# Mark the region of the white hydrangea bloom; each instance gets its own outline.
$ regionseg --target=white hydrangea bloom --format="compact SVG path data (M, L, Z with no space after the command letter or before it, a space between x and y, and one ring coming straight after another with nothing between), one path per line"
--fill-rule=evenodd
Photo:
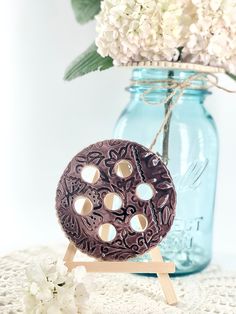
M76 314L80 312L79 310L82 309L88 296L88 294L82 281L85 273L85 268L80 267L71 272L68 271L62 260L54 262L49 259L38 264L32 265L27 269L26 273L28 281L28 286L27 286L24 300L25 310L26 314Z
M96 42L98 49L98 53L104 57L109 56L113 59L115 65L126 64L131 61L137 62L142 61L175 61L180 60L185 62L189 62L221 67L236 75L236 0L230 0L122 0L103 0L101 3L101 11L97 17L97 29L98 35ZM182 52L180 57L180 47Z
M231 73L236 74L236 0L192 0L194 5L196 6L197 21L190 26L190 34L189 39L183 50L183 61L191 62L220 67L224 68Z
M179 48L183 46L189 35L189 27L195 18L194 6L190 0L104 0L101 4L101 12L96 18L98 35L96 42L98 49L98 53L104 56L109 56L113 58L115 64L126 64L130 61L161 60L176 61L179 57Z

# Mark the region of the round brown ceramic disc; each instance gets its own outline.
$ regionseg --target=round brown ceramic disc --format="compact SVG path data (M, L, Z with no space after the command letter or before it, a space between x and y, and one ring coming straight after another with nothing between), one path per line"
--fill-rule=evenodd
M176 195L172 179L166 167L158 156L146 148L137 143L121 140L106 140L89 146L76 155L68 165L61 178L57 189L56 204L57 211L60 222L67 236L79 250L98 259L109 260L125 260L142 254L154 247L166 236L174 220L176 203Z

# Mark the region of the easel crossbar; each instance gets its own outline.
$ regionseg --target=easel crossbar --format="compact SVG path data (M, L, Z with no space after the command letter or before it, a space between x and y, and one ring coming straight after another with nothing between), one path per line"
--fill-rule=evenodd
M70 271L71 270L76 267L81 266L85 267L87 272L96 272L111 273L115 272L130 273L159 273L157 274L174 273L175 271L175 264L172 262L136 262L76 262L70 261L72 262L66 261L66 265Z

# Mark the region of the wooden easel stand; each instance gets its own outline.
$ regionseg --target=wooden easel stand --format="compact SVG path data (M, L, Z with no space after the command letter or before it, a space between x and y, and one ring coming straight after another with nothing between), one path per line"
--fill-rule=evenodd
M171 280L168 273L175 273L175 266L173 262L164 262L160 251L158 247L155 248L150 251L152 259L151 262L112 262L94 261L90 262L78 261L74 261L77 249L71 241L67 249L64 259L65 264L70 272L73 269L78 266L84 266L87 272L121 273L157 273L159 281L167 302L168 304L173 305L177 303L177 299L173 285Z

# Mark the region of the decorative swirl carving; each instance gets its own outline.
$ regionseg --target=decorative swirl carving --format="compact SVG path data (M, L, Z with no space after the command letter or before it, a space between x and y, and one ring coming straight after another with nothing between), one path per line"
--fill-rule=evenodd
M166 167L158 156L144 147L136 143L122 140L109 140L96 143L86 148L74 157L65 170L61 178L57 189L56 198L56 206L59 220L67 236L75 245L79 249L85 253L96 258L106 260L125 260L143 254L150 249L157 245L170 229L174 219L176 203L176 195L172 179ZM99 180L92 184L84 182L81 176L82 168L87 165L93 165L97 167L100 173ZM124 159L129 161L132 165L133 171L130 177L124 178L119 177L115 172L115 166L117 162ZM137 185L144 182L152 186L154 194L151 200L147 201L141 200L135 193ZM92 205L93 210L86 215L78 214L74 207L74 202L80 196L86 197ZM122 198L122 206L116 210L108 210L104 204L104 198L109 193L116 193ZM131 218L140 213L146 217L148 224L146 230L139 232L134 231L130 224ZM101 225L109 223L112 224L116 231L115 237L110 241L105 242L100 237L98 232Z

